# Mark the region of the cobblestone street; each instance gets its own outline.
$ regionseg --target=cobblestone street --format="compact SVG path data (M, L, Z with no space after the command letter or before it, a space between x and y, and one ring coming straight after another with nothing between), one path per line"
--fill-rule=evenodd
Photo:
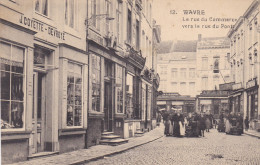
M256 138L244 134L241 136L227 135L224 133L218 133L216 129L212 129L210 133L205 133L205 137L201 138L186 138L164 137L152 142L136 148L125 152L121 154L116 155L88 163L91 165L102 164L169 164L236 164L260 164L260 140Z

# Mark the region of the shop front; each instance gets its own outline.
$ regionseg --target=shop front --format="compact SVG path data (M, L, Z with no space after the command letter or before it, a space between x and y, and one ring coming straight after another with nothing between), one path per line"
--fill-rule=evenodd
M246 115L248 116L250 123L250 129L256 130L260 130L260 124L259 120L260 120L258 100L259 92L258 94L259 86L256 79L252 79L254 80L251 80L246 83L247 101L247 108Z
M242 83L237 83L232 85L232 91L229 96L230 104L230 111L234 113L235 114L241 113L242 117L243 116L244 110L244 100L243 102L244 94L244 90L242 86Z

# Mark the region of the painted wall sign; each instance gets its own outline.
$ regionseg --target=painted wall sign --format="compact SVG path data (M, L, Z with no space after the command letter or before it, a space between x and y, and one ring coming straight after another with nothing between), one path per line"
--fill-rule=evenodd
M22 14L19 20L19 23L24 25L39 32L44 32L51 36L55 37L62 40L65 40L65 33L56 29L56 28L49 26L34 19L26 17L23 15Z
M256 86L256 80L255 79L248 81L246 84L246 88L250 88Z

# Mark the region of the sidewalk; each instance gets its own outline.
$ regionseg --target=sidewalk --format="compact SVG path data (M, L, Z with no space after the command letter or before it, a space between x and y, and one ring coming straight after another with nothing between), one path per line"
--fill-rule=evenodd
M249 131L244 130L244 134L254 137L255 137L260 139L260 132L258 132L254 130L247 130Z
M16 163L14 164L23 165L36 165L34 164L41 165L55 165L80 164L86 163L90 161L96 160L104 157L120 153L128 150L156 140L164 136L163 131L164 131L164 127L162 123L161 124L161 125L153 130L144 134L143 136L139 137L135 137L129 138L129 142L121 145L116 146L100 145L93 146L87 149L83 149L79 150L52 156L40 158L37 158L32 160L21 162Z

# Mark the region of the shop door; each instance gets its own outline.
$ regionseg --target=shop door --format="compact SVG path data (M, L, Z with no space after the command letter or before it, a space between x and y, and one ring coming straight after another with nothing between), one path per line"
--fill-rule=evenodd
M112 131L112 125L113 121L112 114L112 87L110 82L105 82L104 100L104 110L105 114L104 125L104 131Z
M34 72L33 77L33 103L32 120L33 132L32 130L33 138L33 153L41 152L44 151L44 146L45 126L45 78L45 73L38 72Z

